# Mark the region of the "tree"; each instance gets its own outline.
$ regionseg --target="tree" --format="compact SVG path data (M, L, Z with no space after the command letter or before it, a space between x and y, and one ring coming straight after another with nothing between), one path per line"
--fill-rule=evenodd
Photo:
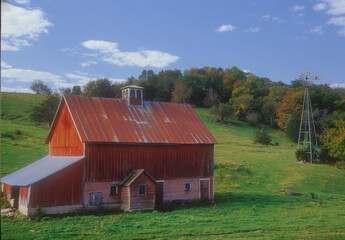
M71 88L59 88L60 94L63 95L71 95L71 92L72 94Z
M37 94L51 95L52 94L52 90L45 84L44 85L43 81L39 80L38 81L34 81L31 85L30 87L31 89L32 90Z
M175 87L175 89L173 93L172 94L172 102L179 103L185 103L189 102L190 98L192 94L192 88L188 88L186 84L182 82L178 82Z
M114 97L114 90L112 86L112 84L109 79L105 78L101 79L90 81L84 86L84 93L86 96L103 97Z
M323 145L322 144L322 149L326 150L330 156L339 160L340 161L345 161L345 120L335 120L334 122L335 126L332 128L326 129L320 137L321 142Z
M211 114L219 118L219 120L221 123L225 123L226 121L231 119L233 114L233 110L230 104L226 103L227 104L221 103L220 102L218 106L213 106L210 111Z
M42 123L45 122L49 124L49 128L52 122L56 112L58 106L60 101L60 97L57 95L49 95L45 100L38 105L33 107L32 111L29 116L31 119L38 123Z
M74 87L73 85L72 92L71 94L74 95L81 95L82 91L81 92L81 87L77 85L75 85Z
M267 133L269 132L267 132L262 129L256 129L254 133L254 142L257 143L264 145L267 145L271 144L272 140L272 137Z
M210 107L216 105L218 102L218 94L214 89L210 88L207 93L205 98L203 102L205 106Z

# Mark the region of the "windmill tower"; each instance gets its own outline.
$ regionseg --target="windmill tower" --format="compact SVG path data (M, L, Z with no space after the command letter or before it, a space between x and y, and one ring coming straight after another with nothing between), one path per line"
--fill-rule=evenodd
M299 79L305 87L303 106L301 116L300 128L299 133L298 144L298 148L302 146L306 146L306 152L310 157L311 164L316 155L316 149L318 146L317 136L313 117L311 100L309 93L309 88L313 83L314 80L321 80L321 76L316 76L310 71L306 71L301 74Z

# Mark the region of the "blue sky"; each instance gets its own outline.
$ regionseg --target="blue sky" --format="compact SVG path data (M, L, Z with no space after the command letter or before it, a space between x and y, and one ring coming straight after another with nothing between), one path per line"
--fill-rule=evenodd
M54 89L76 85L83 85L89 80L104 77L120 82L131 76L138 77L143 69L152 69L156 73L165 69L179 69L183 71L192 67L200 68L206 66L227 68L234 66L262 77L267 77L274 81L282 81L288 83L297 78L304 71L309 70L324 77L322 83L345 87L345 0L315 0L297 1L278 0L186 1L156 1L64 0L8 0L2 3L2 46L1 59L2 91L30 92L30 84L36 80L41 80Z

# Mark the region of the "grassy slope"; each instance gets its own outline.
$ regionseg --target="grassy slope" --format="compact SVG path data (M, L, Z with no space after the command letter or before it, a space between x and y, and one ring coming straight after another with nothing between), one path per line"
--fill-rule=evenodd
M208 121L213 119L206 109L195 109L219 143L215 148L215 203L207 205L194 205L178 206L172 211L163 211L105 214L100 213L57 218L47 217L38 222L21 219L13 220L2 216L1 228L3 239L14 238L55 238L124 239L145 239L162 238L183 239L196 238L200 239L253 238L283 239L290 238L315 239L345 239L345 198L344 194L345 178L345 172L330 166L322 165L298 164L294 159L295 146L284 136L276 131L269 129L275 141L279 142L280 146L260 146L252 143L252 136L253 128L244 123L238 122L233 122L233 126L224 126ZM46 154L47 148L43 143L48 129L35 127L23 119L2 121L2 131L11 133L17 128L23 131L27 137L16 139L4 138L1 147L2 165L5 174L9 173ZM286 186L292 187L303 195L299 197L286 196L278 190ZM10 104L15 108L19 95L12 99L8 96L7 101L3 101L3 109L10 109L5 105ZM36 98L35 94L28 97Z

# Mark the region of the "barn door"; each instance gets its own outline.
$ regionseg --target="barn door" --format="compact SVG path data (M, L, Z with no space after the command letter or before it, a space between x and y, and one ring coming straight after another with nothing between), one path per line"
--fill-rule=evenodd
M19 204L19 187L17 186L12 186L11 191L11 198L14 199L13 208L18 208Z
M209 179L205 179L207 180L200 180L200 200L209 200L209 189L210 183Z
M156 189L156 197L155 195L156 200L156 204L163 204L164 194L164 182L157 182Z

